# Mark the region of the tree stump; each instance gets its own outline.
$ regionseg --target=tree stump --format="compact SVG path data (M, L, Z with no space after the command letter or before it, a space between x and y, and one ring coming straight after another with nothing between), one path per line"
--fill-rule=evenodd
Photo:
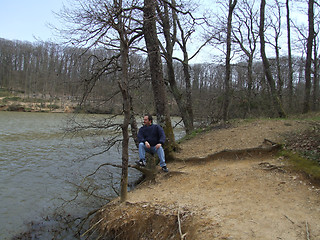
M159 160L157 156L158 155L147 153L146 154L146 168L152 171L156 171L156 167L159 162Z
M159 161L157 155L148 153L146 153L146 164L145 171L143 172L145 176L146 180L156 181L155 180L157 170L156 167Z

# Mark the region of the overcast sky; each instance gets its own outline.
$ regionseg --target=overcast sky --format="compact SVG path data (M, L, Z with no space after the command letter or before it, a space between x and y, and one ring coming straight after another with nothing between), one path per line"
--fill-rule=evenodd
M33 42L37 40L41 40L45 41L50 40L54 40L53 32L48 26L49 22L54 24L58 22L53 13L53 11L58 12L62 8L64 0L0 0L0 38L3 38L11 40L15 40L28 41Z
M60 21L55 17L54 12L59 12L65 3L68 7L71 0L0 0L0 38L4 38L10 40L16 40L33 42L40 41L50 41L59 43L58 37L54 36L54 31L47 25L52 24L59 27ZM194 62L205 61L210 57L210 51L202 51L200 56L193 60ZM198 3L203 5L206 9L212 7L213 0L197 0ZM307 17L305 15L299 18L299 23L303 20L307 21Z
M47 41L51 40L54 41L55 37L53 32L48 26L49 22L50 23L57 26L59 23L58 19L54 16L53 12L58 12L63 7L63 3L68 4L68 0L0 0L0 38L4 38L10 40L15 40L28 41L33 42L39 40ZM201 0L197 2L205 1L204 2L211 0Z

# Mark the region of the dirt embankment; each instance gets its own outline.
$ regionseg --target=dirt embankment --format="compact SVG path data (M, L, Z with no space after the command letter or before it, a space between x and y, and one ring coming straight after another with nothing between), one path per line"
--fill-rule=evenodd
M9 101L7 100L4 101L5 97L0 97L0 111L7 111L28 112L48 112L65 113L69 113L74 112L74 110L76 106L76 104L70 101L47 101L43 100L31 101L24 101L23 98L17 97L20 101L14 100Z
M281 142L284 133L303 130L310 127L310 122L287 120L261 120L252 122L244 122L229 128L211 131L181 144L181 151L175 156L181 160L167 164L171 172L165 173L159 172L155 182L145 182L128 194L128 202L120 204L116 200L100 210L95 219L92 229L98 230L102 236L111 234L116 239L247 239L291 239L320 239L320 189L298 174L289 170L286 160L275 156L273 152L245 151L241 154L215 154L225 150L235 150L259 148L265 139L275 142Z

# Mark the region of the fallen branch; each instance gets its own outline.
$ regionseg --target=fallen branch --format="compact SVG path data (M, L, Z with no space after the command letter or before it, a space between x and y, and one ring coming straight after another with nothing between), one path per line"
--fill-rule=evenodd
M277 170L281 172L285 172L285 169L284 171L280 165L280 167L269 163L270 162L262 162L258 164L260 165L258 166L261 166L261 169L264 170L268 171L268 170L272 171L270 170Z
M133 168L139 171L145 175L147 179L154 179L155 177L156 173L155 169L151 169L144 167L143 167L136 165L128 165L128 167ZM122 169L122 165L115 164L109 163L105 163L100 165L99 166L94 172L93 172L84 177L81 183L83 183L88 177L92 176L97 173L97 171L101 168L105 166L109 166Z
M183 234L182 232L181 225L180 215L180 211L178 211L178 216L177 214L178 218L178 225L180 237L181 240L185 240L184 239L187 234L188 233Z
M293 224L295 224L290 218L285 215L284 216Z
M277 143L272 141L268 139L264 139L264 143L263 141L264 144L269 143L274 146L275 145L280 145L278 144Z
M308 227L308 223L306 220L306 230L307 240L310 240L310 236Z
M98 172L98 170L104 166L111 166L115 167L120 168L123 166L109 163L105 163L100 165L99 165L97 169L93 172L92 173L85 176L81 182L82 184L88 177L92 176Z

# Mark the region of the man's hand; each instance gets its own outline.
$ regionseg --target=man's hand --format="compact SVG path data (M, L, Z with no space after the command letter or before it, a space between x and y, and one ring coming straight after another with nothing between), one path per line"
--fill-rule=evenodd
M145 144L146 148L150 148L151 146L150 145L146 140Z
M158 149L162 146L162 145L160 143L155 146L157 150Z

